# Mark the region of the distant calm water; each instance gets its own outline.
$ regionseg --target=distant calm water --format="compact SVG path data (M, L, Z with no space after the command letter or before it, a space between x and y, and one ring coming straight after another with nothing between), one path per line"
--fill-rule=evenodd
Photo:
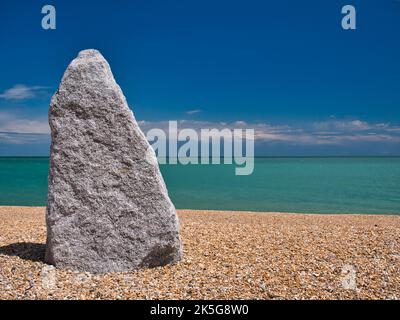
M171 197L177 208L267 211L323 213L361 213L400 214L400 158L256 158L255 163L255 170L252 176L235 176L233 165L162 165L161 169ZM0 158L0 205L46 206L48 158Z

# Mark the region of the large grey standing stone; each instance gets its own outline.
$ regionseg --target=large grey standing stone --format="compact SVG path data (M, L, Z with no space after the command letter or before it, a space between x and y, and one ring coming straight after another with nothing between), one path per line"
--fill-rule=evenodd
M47 212L47 234L46 261L58 267L87 272L113 272L126 271L144 267L154 267L176 262L181 259L182 250L179 235L179 224L175 208L170 200L160 172L155 154L138 126L121 90L115 81L108 63L97 50L83 50L68 66L58 90L51 100L49 116L52 137Z

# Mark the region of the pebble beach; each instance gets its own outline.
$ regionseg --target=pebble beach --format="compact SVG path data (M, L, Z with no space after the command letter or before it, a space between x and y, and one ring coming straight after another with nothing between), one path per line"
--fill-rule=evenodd
M400 299L400 215L329 215L206 211L178 210L184 253L183 260L178 264L123 273L93 274L58 269L44 263L46 232L44 207L0 207L0 299L306 299Z

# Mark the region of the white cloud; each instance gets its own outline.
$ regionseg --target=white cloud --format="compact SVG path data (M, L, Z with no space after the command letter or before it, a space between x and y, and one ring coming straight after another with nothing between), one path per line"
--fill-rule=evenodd
M390 127L386 128L386 131L390 132L399 133L400 133L400 127L394 126L395 127Z
M196 114L202 112L202 110L200 109L193 109L195 110L190 110L186 111L186 114L191 115Z
M372 128L370 124L364 121L362 121L357 119L355 120L331 120L320 122L316 122L313 124L316 130L331 130L352 131L359 131L368 130ZM384 125L382 124L377 124L380 125Z
M13 87L5 90L4 92L0 94L0 98L2 99L9 100L22 100L31 99L37 97L38 94L44 90L48 88L47 87L41 86L27 86L22 84L18 84Z
M50 132L49 126L47 122L47 120L43 119L36 120L20 119L15 119L6 124L0 125L0 131L5 132L25 133L42 134L49 134Z
M12 114L4 112L0 112L0 132L4 132L16 134L49 134L50 130L47 118L44 117L35 119L19 118Z
M376 124L370 123L355 119L357 120L330 120L323 122L305 124L297 126L281 125L276 125L265 123L251 123L239 120L232 123L189 120L178 120L178 130L188 128L193 129L199 133L201 129L216 129L221 130L225 128L231 129L254 129L256 142L267 142L292 144L301 145L334 145L347 144L361 142L389 142L400 143L400 128L389 124L376 123ZM142 121L138 123L144 132L154 128L163 129L168 135L168 121L153 122L149 121Z
M19 145L33 144L48 143L50 139L50 135L36 134L13 133L11 132L0 132L0 143Z
M372 123L356 119L352 120L346 120L330 119L326 121L318 122L311 122L299 125L294 125L247 122L240 120L231 123L182 119L178 121L178 130L187 129L194 129L200 137L200 129L216 129L220 131L223 129L254 129L256 143L268 143L294 145L349 145L366 142L377 143L400 143L400 127L392 125L388 123ZM8 143L29 143L37 138L38 135L49 137L50 130L46 116L33 118L26 117L22 117L6 112L0 112L0 133L1 131L0 141L4 141ZM162 129L168 136L168 121L154 121L141 120L137 122L145 134L150 130L155 128Z

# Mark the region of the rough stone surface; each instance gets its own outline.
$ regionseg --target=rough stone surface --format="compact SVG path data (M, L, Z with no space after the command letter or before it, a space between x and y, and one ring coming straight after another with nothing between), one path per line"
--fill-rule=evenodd
M182 250L179 235L179 224L175 208L170 200L153 150L138 126L121 90L115 81L108 63L97 50L83 50L68 66L58 90L51 100L49 118L52 139L49 178L48 203L46 218L47 232L46 261L58 267L74 270L100 273L126 271L144 267L154 267L176 262L181 259Z

